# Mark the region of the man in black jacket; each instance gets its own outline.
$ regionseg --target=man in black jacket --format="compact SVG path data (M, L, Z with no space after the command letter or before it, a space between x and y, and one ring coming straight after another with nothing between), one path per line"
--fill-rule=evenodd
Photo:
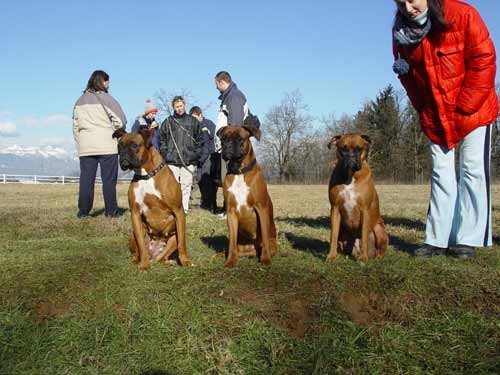
M202 132L199 121L185 112L185 102L184 98L180 96L175 96L172 101L172 107L175 113L168 117L162 124L159 133L159 144L160 152L168 166L172 171L177 181L180 183L183 196L183 206L186 213L188 212L193 176L196 170L196 166L200 164L200 150L208 141L208 136L206 132Z
M214 142L216 125L210 120L204 117L201 108L197 106L195 106L190 109L189 114L196 118L201 123L201 131L206 133L208 137L208 141L204 143L200 149L200 164L198 167L198 185L201 193L200 208L208 210L216 214L217 205L216 200L217 190L217 186L214 181L214 177L212 173L212 162L215 152L215 144Z

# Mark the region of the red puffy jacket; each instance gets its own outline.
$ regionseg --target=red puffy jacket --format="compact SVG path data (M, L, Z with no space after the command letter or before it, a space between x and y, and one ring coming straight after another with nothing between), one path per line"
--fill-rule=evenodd
M457 0L444 0L444 14L449 27L443 32L430 32L419 44L411 46L393 46L395 59L401 57L410 64L410 73L398 76L406 90L411 103L420 115L420 123L423 131L431 141L452 150L465 136L478 127L488 125L496 120L499 110L499 104L495 88L496 62L495 49L487 28L476 9L469 5Z

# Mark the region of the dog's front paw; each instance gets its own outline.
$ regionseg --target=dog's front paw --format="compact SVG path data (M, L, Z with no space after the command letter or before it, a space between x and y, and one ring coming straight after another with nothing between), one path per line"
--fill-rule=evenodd
M333 263L337 260L338 256L338 254L332 254L328 255L325 261L327 263Z
M150 266L150 262L148 261L141 261L139 264L139 270L141 271L145 271L149 270Z
M232 268L235 267L235 266L237 262L236 258L232 257L229 257L225 263L224 266L228 268Z
M191 261L187 258L179 258L180 262L183 267L187 267L192 265Z
M137 255L133 255L132 257L131 255L131 262L134 264L138 264L140 260L138 256Z
M268 257L261 256L260 261L261 264L266 265L270 265L271 263L271 259L272 258Z

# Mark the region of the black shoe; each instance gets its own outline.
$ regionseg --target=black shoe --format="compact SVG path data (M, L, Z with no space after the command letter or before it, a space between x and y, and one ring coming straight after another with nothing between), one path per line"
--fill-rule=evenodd
M428 257L445 255L447 250L448 249L425 244L413 251L413 255L416 257Z
M88 213L78 212L77 214L77 218L84 218L89 217L89 214Z
M450 255L454 257L463 259L470 258L475 256L475 247L470 246L466 245L457 245L450 248Z

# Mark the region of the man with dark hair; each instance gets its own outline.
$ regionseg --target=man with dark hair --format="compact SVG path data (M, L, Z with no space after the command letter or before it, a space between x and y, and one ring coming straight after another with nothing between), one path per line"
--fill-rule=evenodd
M233 81L230 74L225 71L220 71L215 76L215 84L220 93L219 99L221 102L216 124L216 133L221 128L225 126L242 126L246 117L248 116L248 105L245 95L241 92ZM222 186L227 170L227 166L225 162L221 160L220 165L220 180L218 181L218 185ZM220 161L220 153L222 148L220 139L216 135L215 140L215 149L219 156Z
M217 205L216 200L217 190L217 186L214 181L214 177L211 172L212 160L215 153L215 145L214 141L216 125L208 119L204 118L201 108L197 106L193 106L188 113L199 121L201 125L201 132L204 133L204 138L208 140L200 146L200 163L198 166L198 185L201 193L200 208L212 211L214 213L216 213Z
M181 96L175 96L172 101L173 115L169 116L161 125L159 133L159 144L160 152L165 161L173 173L176 180L180 183L183 196L183 203L184 211L188 214L192 182L195 170L200 161L200 155L199 150L202 145L206 143L208 138L206 133L200 131L200 123L193 117L185 112L185 99Z

